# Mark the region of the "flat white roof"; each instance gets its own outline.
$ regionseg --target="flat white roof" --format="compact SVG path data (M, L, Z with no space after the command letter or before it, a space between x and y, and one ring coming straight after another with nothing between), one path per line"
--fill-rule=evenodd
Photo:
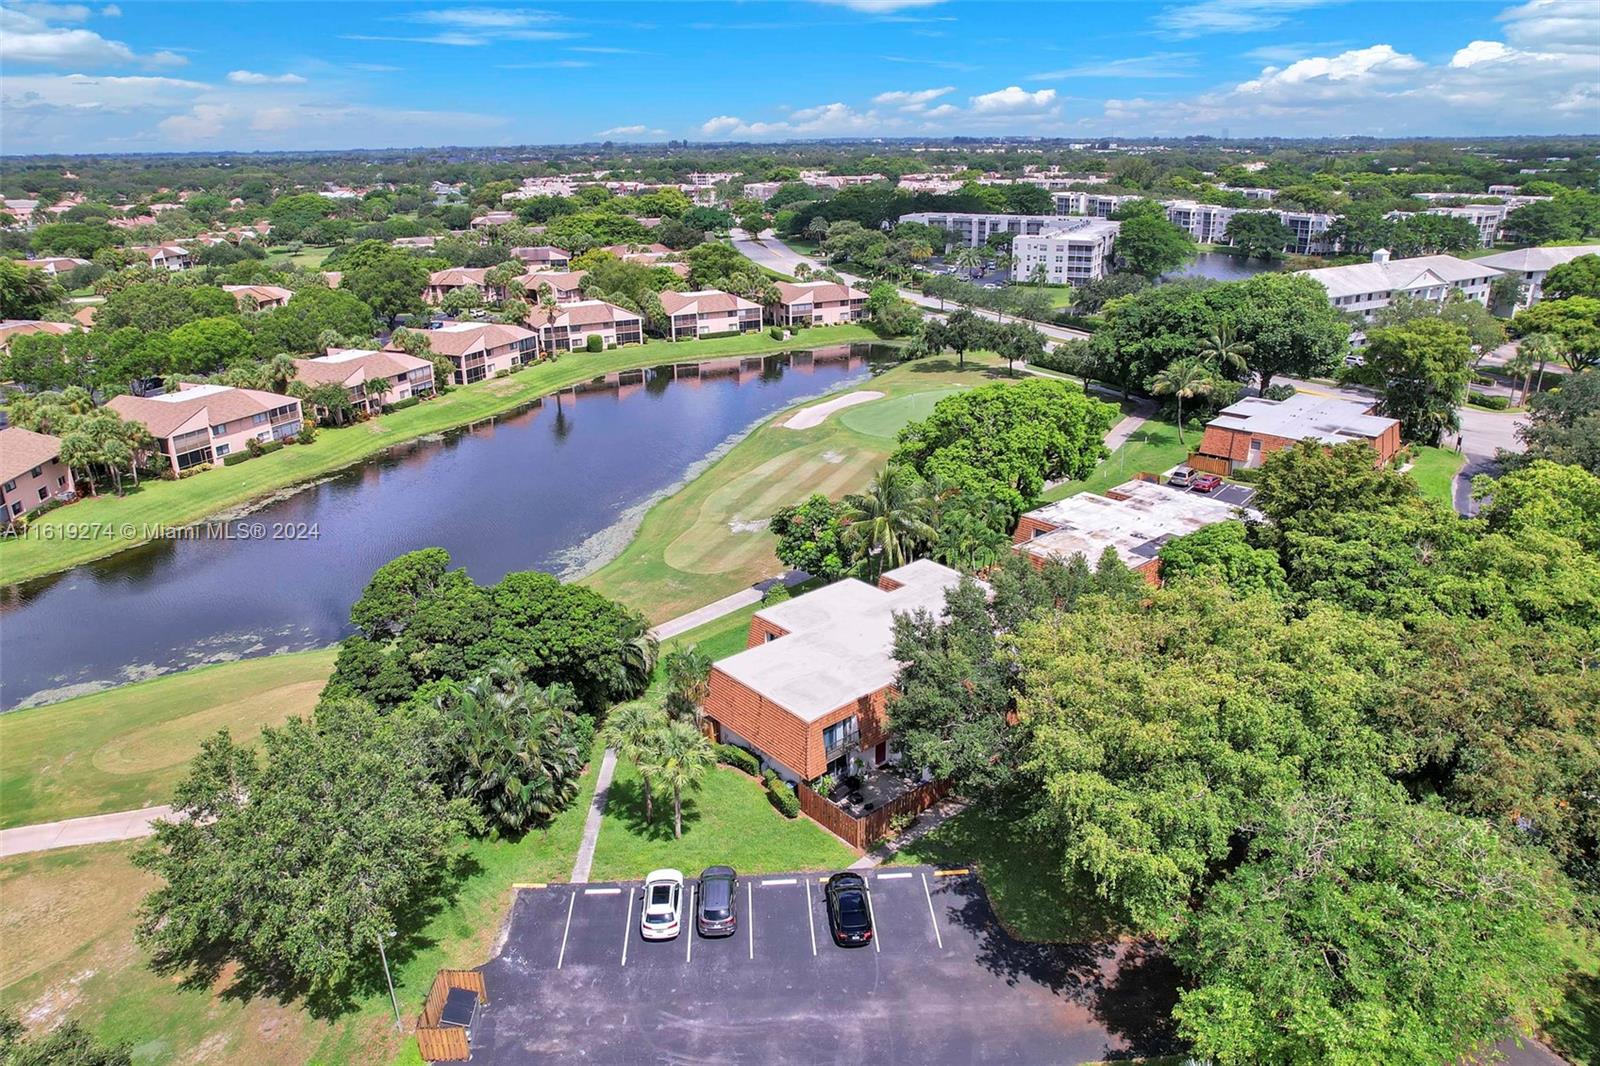
M945 591L959 584L961 573L929 560L919 560L882 575L903 584L891 592L855 579L846 579L758 612L756 616L788 632L783 636L716 662L717 669L805 721L812 721L895 682L900 665L892 656L894 614L924 610L936 615L943 614Z
M1371 403L1298 393L1280 402L1259 397L1246 397L1224 409L1208 424L1230 429L1297 440L1310 440L1336 444L1357 440L1365 441L1380 436L1397 423L1394 419L1368 414Z
M180 403L232 391L233 387L220 384L202 384L168 393L146 397L150 400L163 403Z
M1092 567L1108 547L1127 565L1134 568L1151 561L1165 541L1235 517L1236 507L1209 496L1149 481L1133 480L1108 491L1125 500L1084 492L1030 512L1026 516L1058 527L1017 545L1018 549L1033 555L1065 561L1080 553Z
M1475 261L1503 270L1522 271L1545 271L1584 255L1600 254L1600 245L1577 246L1518 249L1481 257Z

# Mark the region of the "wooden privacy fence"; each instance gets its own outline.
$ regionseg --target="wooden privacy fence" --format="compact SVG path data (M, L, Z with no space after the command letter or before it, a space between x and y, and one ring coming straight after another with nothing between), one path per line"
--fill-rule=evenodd
M1191 454L1186 461L1186 465L1197 471L1225 476L1231 474L1231 464L1227 459L1197 454Z
M427 996L422 1013L418 1017L415 1033L423 1059L429 1062L469 1060L471 1053L469 1037L466 1029L456 1026L440 1026L438 1023L450 990L459 988L475 991L481 1004L487 1004L488 998L482 973L475 970L453 970L445 969L438 972Z
M888 834L890 821L899 816L920 813L947 795L950 787L946 780L923 783L863 817L856 818L818 794L803 783L797 784L796 788L802 812L855 848L864 851L874 842Z

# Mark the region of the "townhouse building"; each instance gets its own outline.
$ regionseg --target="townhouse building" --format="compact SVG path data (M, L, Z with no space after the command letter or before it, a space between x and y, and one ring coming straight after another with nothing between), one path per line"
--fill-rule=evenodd
M693 339L703 336L758 331L762 328L763 310L759 304L727 292L710 289L690 292L662 291L659 297L668 317L667 337L672 340Z
M149 267L156 270L181 271L193 266L193 257L185 247L173 244L130 248L130 252L144 256Z
M584 299L552 309L535 307L529 311L528 323L537 333L540 346L546 352L562 352L586 349L590 336L597 336L605 348L634 343L641 343L643 339L643 319L639 314L598 299Z
M1364 441L1375 450L1378 465L1389 463L1402 447L1399 421L1374 414L1375 401L1357 401L1299 393L1281 401L1249 396L1223 409L1207 425L1194 454L1187 461L1192 468L1222 475L1257 467L1274 452L1304 440L1331 445Z
M10 522L35 510L54 498L69 499L76 491L72 470L60 461L61 440L53 435L35 432L14 426L0 427L0 522Z
M296 380L312 387L331 384L344 387L355 410L366 413L376 413L385 405L410 398L431 396L434 391L433 366L431 362L391 348L379 351L337 348L320 357L294 360Z
M539 351L538 336L534 331L520 326L494 323L448 322L427 333L432 352L448 357L454 366L452 381L456 385L472 384L536 359ZM392 346L385 351L396 351Z
M268 310L287 305L294 294L293 290L278 286L266 285L222 285L224 291L233 294L240 308L261 311Z
M21 261L21 265L38 269L51 276L63 274L78 267L89 265L91 260L73 257L46 257Z
M582 282L589 272L581 271L549 271L531 272L516 279L523 287L526 300L531 303L538 302L544 289L548 288L557 303L571 303L583 299Z
M79 328L80 323L17 319L0 321L0 353L9 352L10 344L16 337L42 333L57 335L63 335L73 332Z
M473 268L455 267L431 273L423 294L424 301L430 304L438 304L451 292L464 288L471 287L479 289L487 300L499 301L504 299L505 293L501 287L488 285L485 278L491 268Z
M1031 282L1041 279L1048 284L1080 284L1106 276L1113 263L1113 248L1121 223L1093 218L1061 219L1035 236L1019 235L1012 241L1015 278Z
M129 395L116 396L105 405L126 420L142 424L155 439L157 449L168 458L174 470L181 471L246 451L250 441L282 440L297 435L302 427L302 406L298 398L269 392L214 384L181 384L176 392L144 397Z
M530 246L526 247L515 247L510 250L511 256L526 264L532 270L541 270L564 271L570 266L572 256L566 250L551 246Z
M1318 281L1327 290L1330 302L1336 309L1357 314L1370 321L1377 311L1390 305L1396 296L1440 302L1456 292L1487 306L1491 282L1502 271L1486 264L1484 259L1464 260L1448 255L1435 255L1393 260L1386 249L1373 252L1372 262L1296 272Z
M1600 255L1600 243L1579 246L1536 248L1525 248L1484 256L1472 261L1516 277L1521 284L1517 307L1528 307L1542 299L1544 280L1550 269L1584 255Z
M780 301L774 312L778 325L831 325L859 321L866 316L865 306L868 294L841 283L825 282L792 283L779 281L776 285L780 295Z
M515 212L503 211L488 211L482 215L476 216L469 221L470 228L476 230L494 226L507 224L516 220Z

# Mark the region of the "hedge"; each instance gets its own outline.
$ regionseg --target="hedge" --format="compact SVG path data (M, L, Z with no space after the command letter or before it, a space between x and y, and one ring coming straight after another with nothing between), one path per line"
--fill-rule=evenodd
M1510 405L1509 398L1501 395L1481 393L1476 391L1470 391L1468 397L1468 403L1475 406L1492 410L1506 410Z
M233 466L257 457L254 453L247 451L230 454L222 457L222 464L225 466Z
M743 771L752 776L759 776L760 767L757 758L750 752L737 746L728 744L720 744L715 747L718 761Z
M598 334L590 334L585 343L585 347L588 352L599 352L603 351L605 346L603 337Z
M416 396L411 396L389 404L383 405L382 410L384 414L407 409L420 404L420 398Z
M774 771L768 770L765 775L765 782L769 797L777 809L786 817L792 819L800 815L800 805L796 795Z

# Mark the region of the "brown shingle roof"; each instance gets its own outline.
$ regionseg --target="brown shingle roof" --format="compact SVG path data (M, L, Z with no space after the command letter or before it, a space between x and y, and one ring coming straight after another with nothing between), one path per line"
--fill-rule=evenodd
M537 327L548 325L575 327L609 324L614 321L640 321L642 316L607 302L598 300L587 300L556 308L553 315L548 314L541 308L536 307L529 312L528 321Z
M7 481L35 467L43 465L59 456L61 443L60 439L54 436L35 432L13 426L0 429L0 481Z
M483 286L488 268L461 268L457 267L434 272L429 275L429 286L454 286L459 287L468 285Z
M784 305L800 302L832 302L867 298L867 293L852 288L844 284L829 282L800 283L776 282Z
M692 292L663 291L659 294L664 309L671 316L688 313L707 313L726 312L740 309L749 310L758 309L759 305L730 293L714 289Z
M432 349L436 353L449 356L459 356L481 350L490 350L518 341L535 337L533 331L518 326L492 323L453 323L426 333Z
M263 413L288 404L299 404L294 398L269 392L216 385L180 387L180 391L159 397L116 396L105 405L127 420L142 423L155 437L164 437L204 410L207 424L212 426Z
M402 373L430 367L431 363L400 351L389 349L379 351L334 349L324 357L294 360L297 379L312 385L329 384L353 385L379 378L391 378Z

